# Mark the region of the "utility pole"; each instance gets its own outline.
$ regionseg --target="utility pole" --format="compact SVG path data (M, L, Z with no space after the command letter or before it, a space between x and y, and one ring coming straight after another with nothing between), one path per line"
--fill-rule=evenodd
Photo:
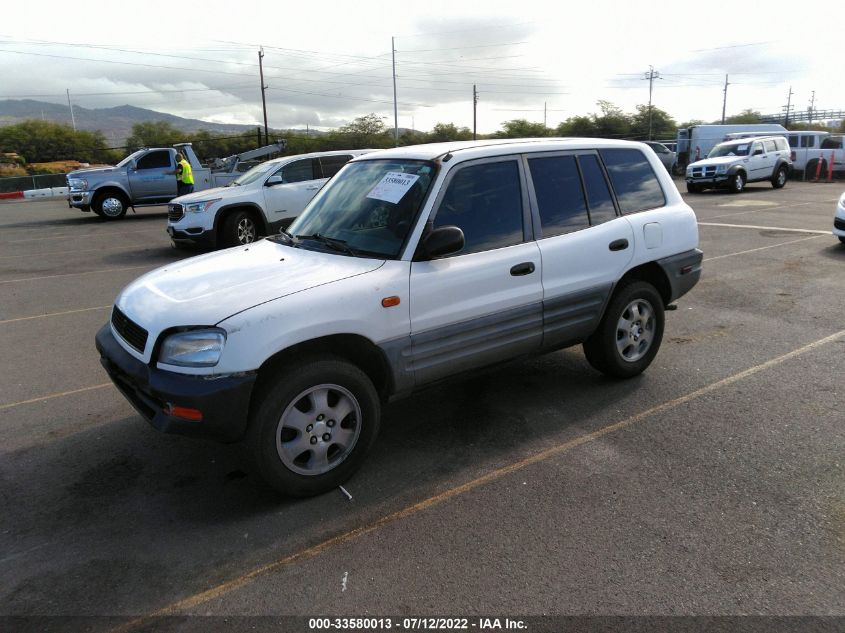
M727 89L729 85L728 78L728 73L725 76L725 82L723 92L724 93L723 100L723 104L721 122L724 126L725 122L726 106L727 93Z
M74 115L73 108L71 102L69 93L69 89L66 90L67 94L68 103L69 107L72 121L72 124L74 132L76 132L75 116Z
M396 77L395 46L395 38L391 36L392 65L393 77L394 107L394 136L395 146L398 146L398 104L397 100Z
M814 110L815 92L816 91L812 91L812 97L811 95L810 105L808 109L808 124L812 124Z
M264 141L265 145L269 144L266 102L265 91L267 87L264 82L263 71L263 55L264 57L263 47L260 47L258 54L260 72L261 90L263 111L264 127Z
M477 110L478 96L475 83L473 86L473 140L477 140Z
M653 80L661 78L659 72L654 72L653 66L649 65L649 71L644 76L644 78L649 80L649 91L648 114L648 140L652 140L652 102Z
M547 102L544 101L544 128L547 127Z
M792 88L790 85L788 96L788 101L785 107L785 116L784 127L787 127L789 123L789 117L791 106L791 98L793 94Z

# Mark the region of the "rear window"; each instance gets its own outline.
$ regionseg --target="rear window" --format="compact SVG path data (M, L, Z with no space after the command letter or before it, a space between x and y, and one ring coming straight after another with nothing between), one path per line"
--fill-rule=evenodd
M842 137L835 137L831 136L822 140L820 147L822 149L841 149L843 146Z
M601 149L600 154L608 171L621 211L626 214L660 207L666 204L665 197L656 175L646 157L640 150L623 148Z

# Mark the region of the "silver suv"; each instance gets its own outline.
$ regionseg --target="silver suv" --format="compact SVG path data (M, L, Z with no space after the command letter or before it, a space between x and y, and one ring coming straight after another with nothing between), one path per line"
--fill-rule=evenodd
M733 193L741 193L748 182L770 181L774 188L784 187L792 169L789 145L783 136L769 136L732 140L718 144L711 150L706 159L689 164L686 171L687 192L696 193L708 188L726 187Z

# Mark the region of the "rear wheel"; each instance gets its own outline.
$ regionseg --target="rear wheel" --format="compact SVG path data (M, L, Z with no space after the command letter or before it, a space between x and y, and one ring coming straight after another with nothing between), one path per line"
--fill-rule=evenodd
M737 173L732 176L729 181L729 189L731 193L740 193L744 190L746 182L744 173Z
M690 193L698 193L702 191L701 186L697 184L691 183L687 183L687 191Z
M253 214L248 211L243 210L233 212L225 218L223 225L222 241L224 246L235 246L248 244L254 242L260 235L259 227Z
M366 374L350 363L330 356L312 357L280 370L272 378L272 382L259 395L250 424L250 442L263 477L266 482L281 493L296 496L310 496L329 491L344 482L359 468L377 435L380 421L380 403L374 386Z
M124 194L118 192L108 191L96 195L92 203L92 209L97 215L106 219L119 219L125 216L128 206L128 201Z
M776 189L784 187L786 183L787 179L787 167L781 167L775 174L772 179L772 186Z
M664 312L662 299L654 287L647 282L632 280L619 287L615 293L596 332L582 345L588 362L596 369L607 375L619 378L628 378L639 374L647 368L654 358L661 344L664 328Z

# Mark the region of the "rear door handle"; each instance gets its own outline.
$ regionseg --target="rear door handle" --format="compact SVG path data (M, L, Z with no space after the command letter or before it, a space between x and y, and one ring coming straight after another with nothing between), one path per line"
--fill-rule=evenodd
M510 270L510 274L513 276L521 276L533 273L535 269L535 266L533 262L525 262L513 266Z
M624 239L613 240L609 245L609 250L614 251L619 251L624 250L628 248L629 244L628 240L623 238Z

